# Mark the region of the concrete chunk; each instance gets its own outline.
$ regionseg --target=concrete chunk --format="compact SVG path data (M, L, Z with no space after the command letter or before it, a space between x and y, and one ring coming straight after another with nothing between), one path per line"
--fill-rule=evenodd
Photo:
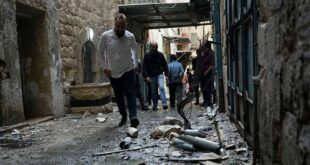
M164 137L164 138L169 136L171 132L181 133L181 127L178 125L161 125L163 126L159 126L155 128L152 132L150 136L151 136L151 138L155 139L159 139L160 137Z
M176 117L166 117L163 123L161 124L166 125L178 125L182 127L183 125L182 121L179 121L181 120L174 118Z

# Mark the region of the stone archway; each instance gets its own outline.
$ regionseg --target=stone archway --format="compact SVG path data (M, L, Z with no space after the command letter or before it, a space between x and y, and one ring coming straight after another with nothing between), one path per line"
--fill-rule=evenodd
M94 83L98 82L99 78L99 69L97 61L98 61L97 54L97 39L95 31L91 28L87 27L81 30L79 34L79 40L77 44L76 51L77 57L77 61L76 82L77 84L90 83Z
M88 40L83 44L82 49L81 56L82 54L81 60L82 58L83 76L83 83L92 83L95 81L96 73L96 48L93 42L92 42Z

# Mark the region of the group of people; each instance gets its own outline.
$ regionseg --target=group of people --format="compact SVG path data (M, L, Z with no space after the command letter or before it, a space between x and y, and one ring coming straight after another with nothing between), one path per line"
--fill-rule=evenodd
M193 90L195 91L196 96L196 100L195 104L198 105L205 107L211 106L212 103L214 103L216 98L214 84L214 53L212 49L211 48L211 44L210 42L206 42L203 46L200 51L197 51L197 53L201 53L200 56L202 56L201 60L201 70L199 69L196 70L196 66L198 57L193 60L193 68L194 70L200 72L198 73L199 81L199 85L195 86ZM200 105L200 101L199 97L200 97L199 87L200 85L200 90L202 94L203 101Z
M167 100L164 86L165 78L168 83L170 98L170 107L173 108L178 104L182 99L183 89L187 89L188 93L188 84L190 77L187 77L188 74L184 73L184 69L181 63L177 61L176 55L170 55L171 61L168 65L163 54L157 50L159 45L155 42L151 43L150 53L145 54L142 67L139 63L137 53L137 45L134 34L126 30L127 22L126 16L123 14L118 14L115 18L114 28L102 33L99 44L100 64L102 66L104 74L110 79L110 82L115 94L115 100L122 118L118 126L124 126L128 120L127 115L129 116L131 127L136 127L139 125L139 121L137 117L137 112L136 97L138 97L140 101L142 110L148 110L144 103L140 90L139 75L141 71L145 81L147 82L150 87L150 91L153 104L152 105L152 110L156 111L158 104L158 88L160 93L160 97L164 111L168 108ZM125 96L126 98L129 115L127 114L125 102ZM209 76L208 71L205 76ZM210 95L206 95L207 99Z
M146 82L150 84L150 91L153 104L152 105L152 110L155 111L157 110L158 102L158 88L159 92L160 100L162 101L162 105L164 110L168 109L167 100L165 92L165 79L169 87L170 103L170 108L174 108L177 100L177 103L181 102L183 94L186 88L186 84L188 84L187 74L185 74L183 66L180 62L177 61L177 55L170 55L170 62L168 65L163 54L158 51L158 43L154 42L150 44L150 51L144 56L143 67L143 76Z

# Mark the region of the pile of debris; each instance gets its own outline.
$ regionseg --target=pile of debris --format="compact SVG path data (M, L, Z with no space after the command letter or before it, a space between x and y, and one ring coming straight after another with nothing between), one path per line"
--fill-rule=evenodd
M182 149L185 151L194 152L207 152L199 157L186 157L178 152L171 154L166 155L166 157L162 157L161 160L168 161L192 162L211 161L221 161L222 158L219 156L221 147L219 143L206 139L207 135L205 131L206 129L182 129L183 124L178 119L171 117L166 117L165 121L161 125L156 127L152 132L150 136L155 139L163 138L169 140L169 144L177 148Z
M106 152L92 153L93 157L110 155L120 153L124 153L126 156L126 160L133 160L136 158L134 153L128 154L132 151L145 150L145 152L141 152L142 155L152 154L155 157L144 160L144 162L155 163L155 164L160 163L157 161L174 162L209 164L250 164L252 160L252 152L236 130L236 128L229 120L225 114L221 114L217 112L218 106L213 106L195 112L201 113L196 115L194 120L192 120L192 129L184 129L184 125L182 121L174 117L167 117L158 125L153 127L151 132L146 134L151 138L149 140L144 137L140 137L138 130L134 128L130 127L127 130L127 136L121 140L119 144L120 150ZM145 142L142 146L141 139Z

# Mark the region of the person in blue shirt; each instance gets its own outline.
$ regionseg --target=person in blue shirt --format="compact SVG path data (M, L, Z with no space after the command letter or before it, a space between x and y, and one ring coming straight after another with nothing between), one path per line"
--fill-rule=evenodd
M176 55L171 55L171 61L168 65L169 74L168 79L169 88L170 100L170 107L173 108L176 106L175 101L176 99L178 104L179 103L182 101L182 97L183 89L182 79L184 75L184 69L181 63L177 61L177 59Z

